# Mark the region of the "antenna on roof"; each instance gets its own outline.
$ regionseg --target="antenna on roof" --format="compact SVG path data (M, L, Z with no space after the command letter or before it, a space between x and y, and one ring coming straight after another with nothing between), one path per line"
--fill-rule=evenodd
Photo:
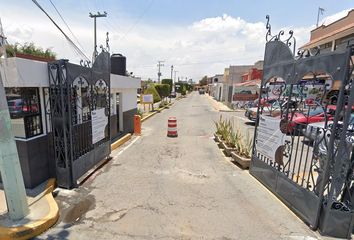
M318 27L319 21L320 14L321 15L323 15L323 12L326 10L323 8L319 7L318 10L317 20L316 27Z

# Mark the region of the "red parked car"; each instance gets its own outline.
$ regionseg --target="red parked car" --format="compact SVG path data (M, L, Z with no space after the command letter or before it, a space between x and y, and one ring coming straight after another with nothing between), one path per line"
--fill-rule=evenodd
M298 112L298 111L293 114L289 114L288 118L288 122L285 127L284 123L286 123L284 118L281 122L281 129L283 133L294 133L294 131L299 132L297 133L302 133L302 129L306 127L307 124L326 121L325 120L325 116L327 116L327 120L329 121L333 120L334 116L334 113L337 107L333 105L329 105L327 108L327 112L325 113L323 108L321 107L306 109L302 112Z

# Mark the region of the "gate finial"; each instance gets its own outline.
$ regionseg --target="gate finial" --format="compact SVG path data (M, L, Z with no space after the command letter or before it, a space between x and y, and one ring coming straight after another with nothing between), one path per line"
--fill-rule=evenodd
M271 32L270 17L269 15L266 15L267 22L266 23L266 27L267 31L266 36L266 42L276 41L280 41L284 42L289 48L292 44L293 46L293 53L295 56L296 41L295 37L292 35L294 34L293 30L291 30L288 32L289 36L287 39L282 41L280 37L284 35L284 30L280 30L278 34L273 36Z

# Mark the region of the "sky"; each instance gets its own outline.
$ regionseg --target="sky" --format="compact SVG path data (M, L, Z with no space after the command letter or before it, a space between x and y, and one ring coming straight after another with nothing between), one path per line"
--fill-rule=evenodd
M97 27L98 45L105 44L106 32L109 32L111 53L121 53L127 57L127 70L144 79L157 79L157 60L165 61L161 70L163 78L171 78L171 64L177 72L176 77L192 79L197 82L205 75L211 76L223 73L225 68L231 65L251 64L263 59L264 52L266 15L270 15L273 35L282 29L287 32L292 29L296 38L298 48L309 40L310 32L316 25L318 7L325 8L324 14L320 16L320 25L324 21L328 22L341 16L354 7L354 1L348 0L300 0L289 2L270 0L266 1L260 0L182 0L176 1L166 0L36 0L40 4L76 44L82 49L86 56L92 58L93 46L93 21L89 16L89 12L93 13L107 11L107 18L97 18ZM83 57L78 55L59 31L31 0L13 0L9 1L1 0L0 17L9 43L17 43L33 42L44 49L50 48L57 53L57 57L68 59L74 63L78 63ZM73 36L56 11L55 6L70 28L74 35Z

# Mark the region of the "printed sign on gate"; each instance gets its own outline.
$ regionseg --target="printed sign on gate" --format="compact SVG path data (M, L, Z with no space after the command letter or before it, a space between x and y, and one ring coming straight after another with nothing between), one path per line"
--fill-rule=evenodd
M105 113L105 109L103 108L101 109L95 110L91 112L92 118L92 143L94 144L105 138L105 130L108 123L108 118Z

